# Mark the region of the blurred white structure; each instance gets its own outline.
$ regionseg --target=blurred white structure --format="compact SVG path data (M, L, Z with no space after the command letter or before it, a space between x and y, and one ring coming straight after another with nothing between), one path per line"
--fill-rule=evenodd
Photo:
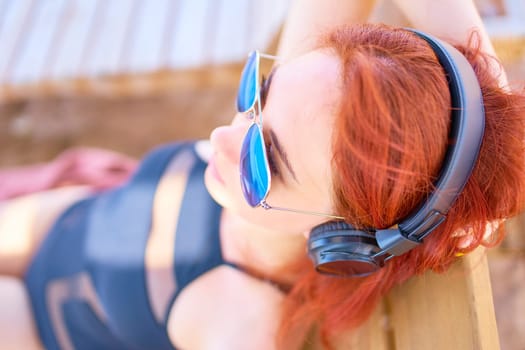
M485 13L481 7L480 11L483 16L486 27L489 34L492 39L525 37L525 0L499 0L498 2L501 8L497 8L495 5L491 6L491 1L484 1L478 0L479 6L484 5Z
M43 83L49 87L58 82L77 79L93 79L110 76L120 76L212 66L242 61L246 54L254 48L264 49L278 33L288 6L288 0L0 0L0 100L19 90L24 86L30 91L36 84Z
M247 53L255 48L264 50L276 38L285 17L290 0L0 0L0 102L37 97L70 94L98 94L114 96L129 93L144 93L169 89L175 86L183 87L196 81L201 84L213 82L228 83L236 71L224 69L219 73L209 68L242 62ZM476 0L490 35L493 39L510 38L525 38L525 0ZM187 73L200 71L201 75Z

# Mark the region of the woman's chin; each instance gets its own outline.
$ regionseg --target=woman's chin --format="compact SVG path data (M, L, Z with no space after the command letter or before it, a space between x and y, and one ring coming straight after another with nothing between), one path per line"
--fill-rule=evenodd
M208 192L215 201L223 207L229 207L231 200L231 196L228 192L225 185L222 181L218 180L216 176L215 177L209 165L206 169L204 176L204 182Z

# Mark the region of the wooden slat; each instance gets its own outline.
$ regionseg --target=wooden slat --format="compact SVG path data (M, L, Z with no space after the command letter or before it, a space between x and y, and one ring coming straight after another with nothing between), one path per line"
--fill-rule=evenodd
M480 248L475 252L462 258L445 274L427 273L421 277L413 278L405 284L394 289L387 299L391 310L390 320L393 330L395 349L418 349L433 350L452 349L495 350L499 349L499 341L495 317L487 262L484 250Z
M387 317L385 307L385 305L382 301L376 308L374 312L364 325L355 331L344 334L341 338L337 340L337 344L336 349L341 350L355 349L358 350L392 350L389 343L389 333Z

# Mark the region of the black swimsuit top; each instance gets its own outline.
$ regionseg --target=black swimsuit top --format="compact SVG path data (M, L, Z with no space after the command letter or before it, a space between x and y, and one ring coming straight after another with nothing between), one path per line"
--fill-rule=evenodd
M73 347L77 349L174 349L169 340L166 326L169 310L180 292L190 283L204 273L222 264L228 264L222 257L219 235L219 226L221 207L211 199L204 185L203 178L206 163L197 155L194 143L179 143L158 148L144 159L136 173L126 185L78 202L67 209L55 223L28 270L26 281L39 333L46 349L63 349ZM152 206L157 187L168 165L183 157L191 162L176 229L172 274L175 287L162 320L156 318L149 301L144 260L145 248L152 225Z

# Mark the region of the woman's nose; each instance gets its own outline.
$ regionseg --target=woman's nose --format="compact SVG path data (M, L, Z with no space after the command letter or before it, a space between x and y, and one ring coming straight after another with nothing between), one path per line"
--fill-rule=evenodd
M211 132L210 141L215 152L227 158L231 162L237 164L239 161L241 145L245 134L247 130L247 126L246 123L233 122L232 125L222 126L216 128Z

